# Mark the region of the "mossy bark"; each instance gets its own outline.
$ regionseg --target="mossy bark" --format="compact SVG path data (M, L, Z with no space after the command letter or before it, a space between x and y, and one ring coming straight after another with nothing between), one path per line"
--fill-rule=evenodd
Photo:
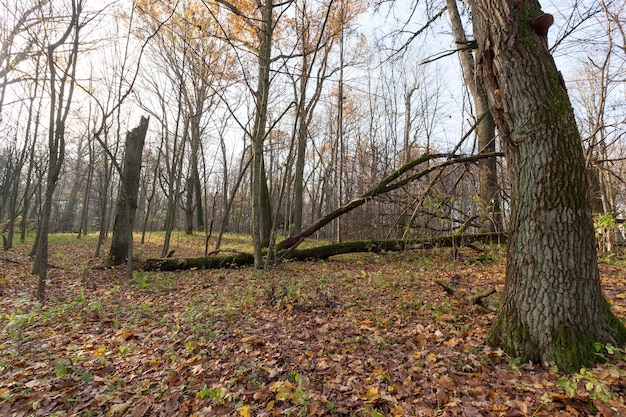
M541 14L538 2L530 0L516 1L472 0L471 5L476 40L479 48L478 71L484 80L490 107L498 128L512 178L512 209L509 230L506 279L503 301L488 340L491 345L501 347L511 356L547 365L555 364L564 370L576 370L596 359L594 346L596 342L618 345L626 341L624 326L611 312L601 291L588 186L581 141L565 85L549 52L545 35L534 33L530 26L530 18Z

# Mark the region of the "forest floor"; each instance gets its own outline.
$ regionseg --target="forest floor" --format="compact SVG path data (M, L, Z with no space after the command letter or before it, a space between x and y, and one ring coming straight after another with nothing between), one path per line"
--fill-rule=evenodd
M598 354L607 356L610 362L567 375L512 358L484 343L495 313L466 301L466 296L494 288L497 292L485 300L496 306L503 288L504 251L496 247L485 253L462 249L460 260L451 261L449 249L419 250L402 253L346 255L323 262L286 262L269 272L241 269L170 272L137 272L127 281L125 268L96 270L94 236L78 240L72 235L51 236L48 299L41 305L34 300L36 277L30 275L29 245L23 244L0 255L0 416L384 416L626 416L626 367L623 350L599 345ZM603 288L617 315L626 318L626 262L601 263ZM199 256L204 251L203 237L173 239L176 256ZM153 235L149 243L136 247L135 254L141 259L159 256L159 239ZM447 294L437 280L457 288L459 293ZM233 237L225 246L237 247Z

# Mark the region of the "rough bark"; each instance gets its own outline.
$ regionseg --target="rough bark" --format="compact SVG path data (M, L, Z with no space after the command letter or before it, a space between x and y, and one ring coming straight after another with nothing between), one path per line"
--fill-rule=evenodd
M563 80L548 50L546 32L533 29L531 21L542 14L538 1L528 0L518 1L472 0L471 5L475 35L480 53L477 70L484 80L490 107L500 133L511 175L513 191L505 290L502 303L487 343L502 348L511 356L545 365L555 364L562 370L570 371L578 369L596 358L595 342L618 345L626 341L626 329L613 314L601 291L588 186L580 136Z
M120 181L120 190L109 257L109 263L113 265L118 265L124 263L127 259L129 248L132 244L132 232L137 204L142 155L149 118L142 117L139 125L127 134L125 156L123 169Z

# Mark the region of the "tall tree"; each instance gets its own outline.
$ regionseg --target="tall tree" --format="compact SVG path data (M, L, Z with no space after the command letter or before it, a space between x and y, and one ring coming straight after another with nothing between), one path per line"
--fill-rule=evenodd
M141 0L136 5L141 23L153 30L158 27L167 16L171 16L164 29L154 37L155 57L159 60L166 62L175 88L180 87L184 118L189 120L189 145L187 175L185 183L185 193L184 206L186 226L186 233L191 234L194 228L194 220L198 230L204 229L204 216L203 201L205 185L201 179L200 173L203 144L206 134L205 130L211 113L215 110L216 92L221 92L222 87L232 76L232 67L226 43L218 39L215 35L219 28L212 15L218 7L214 4L205 6L194 0L156 2Z
M506 278L503 300L488 339L491 345L501 347L511 356L540 363L544 365L555 364L562 370L575 370L596 358L596 342L618 345L626 341L626 330L620 320L614 316L601 290L587 178L580 136L564 82L548 49L547 35L553 16L542 12L537 0L470 0L475 37L478 47L477 71L483 80L488 96L490 108L496 122L510 169L513 195L509 230Z
M277 11L274 6L274 0L266 0L254 4L244 1L229 2L225 0L215 0L230 13L231 18L228 31L222 26L226 38L232 43L237 39L247 48L254 53L256 68L256 87L246 80L247 86L252 92L254 101L254 113L251 131L245 133L251 138L252 163L251 180L252 202L252 236L255 260L255 266L261 268L263 264L262 249L269 244L271 227L271 204L264 158L264 142L268 132L268 108L270 93L272 65L274 61L272 51L274 32L279 19L284 13L285 9L293 2L289 1L277 4ZM202 0L209 8L208 1Z
M327 64L333 41L333 35L325 33L328 20L333 4L332 0L325 7L323 6L314 13L312 8L306 0L296 6L297 11L293 26L297 36L297 46L300 50L300 56L299 72L293 78L294 95L296 99L296 110L294 128L294 133L297 145L293 184L293 218L289 229L290 235L298 232L302 229L304 200L304 174L306 149L310 134L309 129L316 106L321 96L323 84L327 76ZM321 58L317 72L312 96L308 98L309 85L312 79L314 64L319 54Z
M473 99L478 123L476 130L479 152L490 153L495 152L496 137L495 132L495 122L489 110L487 96L481 77L475 74L475 64L471 44L467 39L457 5L457 0L447 0L447 9L450 17L453 35L459 48L459 58L462 66L464 81L470 92ZM500 230L502 226L497 171L497 159L493 157L479 161L479 181L480 185L479 194L481 232L491 232Z
M32 252L35 256L32 273L38 275L37 298L42 301L45 297L45 285L47 274L49 224L52 208L52 199L63 163L65 155L65 127L71 106L75 83L76 64L78 56L79 34L82 24L79 20L83 7L83 0L71 0L71 19L65 31L60 35L59 39L44 46L49 73L49 82L50 104L48 134L48 163L45 192L40 222L35 243ZM58 49L66 43L71 36L71 45L63 60L60 59ZM49 33L46 37L53 35Z

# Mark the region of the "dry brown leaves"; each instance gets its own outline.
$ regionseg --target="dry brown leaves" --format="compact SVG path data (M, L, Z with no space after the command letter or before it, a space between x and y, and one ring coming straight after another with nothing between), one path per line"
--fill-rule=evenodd
M268 274L247 269L169 273L135 273L132 282L126 282L124 270L92 270L93 239L52 244L51 262L57 266L50 271L49 300L41 307L32 298L36 280L31 274L25 246L3 255L16 263L0 259L0 313L0 416L277 416L285 415L330 416L626 416L624 362L618 359L569 377L523 364L483 344L494 314L445 293L434 281L443 280L469 295L494 287L498 292L488 299L496 304L503 285L503 256L495 254L496 261L467 252L465 261L449 261L448 251L420 251L397 254L346 256L327 262L282 264ZM626 315L624 268L602 265L603 285L617 315ZM150 251L149 246L137 250L144 255Z

